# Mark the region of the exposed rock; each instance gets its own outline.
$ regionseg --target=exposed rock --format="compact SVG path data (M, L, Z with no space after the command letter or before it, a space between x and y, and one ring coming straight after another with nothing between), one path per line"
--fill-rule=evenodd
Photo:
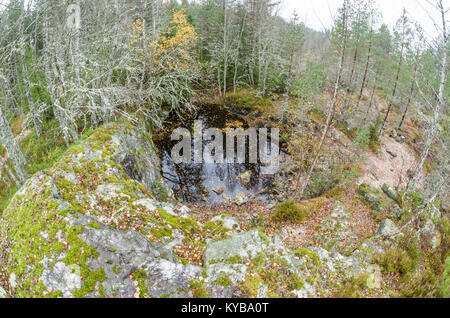
M5 290L0 286L0 299L2 299L7 298L7 294Z
M209 264L215 261L225 261L233 257L238 256L244 258L250 256L256 256L257 253L262 252L262 245L261 239L257 230L253 230L255 231L241 233L233 236L225 240L208 244L203 256L204 263Z
M391 130L390 135L391 138L397 138L398 136L397 131L398 130L395 129Z
M397 156L397 154L392 151L388 150L385 151L394 158L398 157Z
M329 251L332 252L346 253L347 251L354 250L357 246L354 245L356 241L354 240L355 234L350 229L351 214L345 211L342 207L338 205L333 210L331 214L322 220L312 237L313 240L318 242L320 247Z
M142 183L147 189L152 189L157 183L158 185L161 176L159 171L160 163L159 157L156 152L155 147L149 134L144 127L137 128L129 126L120 126L111 137L112 142L116 149L114 155L114 161L122 166L123 170L129 177Z
M159 182L157 162L145 156L139 156L140 150L148 152L149 141L131 127L112 124L99 129L85 141L69 149L65 157L48 171L37 173L17 192L0 220L0 242L10 242L9 247L1 246L1 253L11 255L2 266L7 272L14 297L39 297L46 296L77 297L132 297L136 295L155 296L166 294L186 296L184 289L189 287L190 280L202 274L203 268L190 264L183 264L174 253L174 245L181 244L189 228L195 232L201 229L199 224L189 217L189 209L177 206L169 202L157 201L149 190L159 192L165 186ZM123 154L135 150L135 159ZM140 165L153 171L140 171ZM134 160L138 165L127 165Z
M222 226L231 230L240 230L240 226L236 219L230 216L226 215L220 215L213 218L212 221L219 222L220 222L224 225Z
M214 289L213 296L219 298L232 298L234 291L234 287L240 284L243 280L247 271L247 266L243 264L230 264L219 263L213 264L207 267L206 272L208 279L208 288ZM226 281L221 281L225 277Z
M10 274L9 279L9 283L12 289L15 289L17 286L17 277L15 273L14 272Z
M399 143L404 143L406 141L406 137L404 136L396 136L398 137L394 139Z
M397 201L397 192L392 186L387 184L383 184L382 188L381 188L384 193L391 199L395 201Z
M363 202L367 203L370 208L378 212L382 212L382 211L393 203L390 200L384 196L382 191L374 188L367 183L362 183L358 188L358 193L362 196Z
M224 193L222 196L224 201L225 202L227 203L232 201L232 198L228 195Z
M401 233L397 226L390 219L386 219L381 222L381 223L375 235L376 236L380 236L390 238L397 236Z
M250 183L252 175L252 172L249 170L248 170L238 175L238 179L242 182L241 183L245 185Z
M221 195L225 192L226 188L227 187L223 186L219 188L214 188L213 191L214 192L218 195Z
M246 193L240 191L238 192L237 192L233 200L233 204L234 203L239 206L241 206L249 202L250 198L249 197Z
M441 240L442 240L440 232L437 229L435 225L432 220L428 219L425 224L420 230L420 233L421 239L425 241L428 246L432 249L434 249L438 248L441 244Z
M390 215L398 219L399 220L400 220L402 216L405 212L404 209L400 208L397 204L396 206L394 206L393 210L390 211Z
M367 277L366 284L369 289L377 289L381 288L382 276L379 266L375 265L372 265L368 266L367 271L368 276Z
M14 197L0 220L0 242L9 242L0 246L0 253L10 255L1 266L8 275L13 297L164 297L193 297L192 286L197 284L213 297L232 297L242 295L247 297L268 296L289 296L308 297L315 296L315 288L305 282L290 253L279 237L269 238L258 230L231 235L241 229L233 217L221 216L203 226L190 217L188 208L170 200L170 196L154 196L154 192L159 194L164 187L160 180L156 181L157 171L139 171L140 162L150 167L147 159L126 156L124 149L144 149L147 138L132 138L133 128L112 124L98 130L86 140L68 150L67 154L53 167L30 178ZM207 245L203 255L203 267L191 259L191 253L199 253L205 240ZM237 201L240 205L249 198L244 193ZM187 241L195 246L183 246ZM156 182L150 186L150 179Z
M393 129L390 133L390 137L394 139L398 142L400 143L404 143L406 139L405 136L401 135L396 131L398 130Z

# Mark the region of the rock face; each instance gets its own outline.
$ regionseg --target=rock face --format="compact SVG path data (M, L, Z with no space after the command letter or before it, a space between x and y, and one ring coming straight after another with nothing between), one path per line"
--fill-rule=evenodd
M182 220L182 208L167 203L167 211L159 206L152 209L147 208L141 200L145 198L156 199L154 193L162 194L166 199L170 197L160 179L158 167L159 163L151 144L151 139L145 137L146 132L126 125L115 124L99 129L85 141L71 148L60 162L50 169L36 174L19 190L3 214L0 225L1 254L10 256L2 266L8 271L12 296L27 297L50 296L77 297L134 297L137 292L136 286L144 286L152 277L182 277L175 283L167 281L154 294L174 292L178 289L187 287L190 279L202 270L193 266L183 266L166 243L177 239L182 226L175 227L173 214L179 213ZM138 294L146 295L150 293L149 289L141 288Z
M241 206L247 203L250 199L248 195L245 193L240 191L238 192L237 192L233 200L233 204L234 203L239 206Z
M0 220L0 254L9 256L0 259L9 279L9 294L14 297L196 297L204 296L227 297L238 295L251 297L280 296L305 297L314 296L314 289L305 282L293 261L292 256L279 240L270 239L258 231L236 233L240 226L231 218L225 217L202 224L191 218L189 209L171 200L170 192L162 182L159 173L159 163L150 138L145 131L128 125L112 124L99 129L86 140L70 148L65 156L52 168L38 173L29 179L14 197ZM269 270L275 263L277 270Z
M33 175L16 194L0 219L0 269L8 278L6 291L0 288L0 297L220 297L317 297L339 288L348 281L356 278L364 283L367 290L382 290L382 277L379 266L372 264L373 256L383 252L384 244L396 244L392 239L401 234L394 222L387 218L382 222L375 236L360 240L352 227L353 215L336 203L330 213L321 219L311 236L314 247L302 248L294 251L287 248L276 233L271 238L258 229L246 231L248 224L239 223L240 218L221 215L204 224L195 220L190 209L173 200L170 189L161 181L158 159L147 131L124 124L111 124L97 130L87 139L69 149L64 157L51 168ZM381 211L395 204L393 189L375 190L364 184L358 189L364 202ZM441 238L433 219L438 217L437 211L429 210L429 221L423 224L419 234L435 249L441 244ZM234 204L243 205L249 200L248 194L242 193L235 200ZM401 217L403 211L397 211L395 217ZM297 230L302 231L301 223Z

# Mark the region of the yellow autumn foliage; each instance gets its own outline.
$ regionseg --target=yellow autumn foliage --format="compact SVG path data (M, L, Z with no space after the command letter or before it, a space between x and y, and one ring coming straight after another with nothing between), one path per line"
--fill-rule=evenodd
M172 71L176 69L186 71L200 65L192 58L192 51L198 38L194 27L188 21L182 9L174 12L173 16L166 31L155 40L150 43L147 47L147 52L143 52L148 58L150 66L153 74L161 70ZM138 19L133 23L131 40L129 45L134 46L142 40L143 34L143 22Z

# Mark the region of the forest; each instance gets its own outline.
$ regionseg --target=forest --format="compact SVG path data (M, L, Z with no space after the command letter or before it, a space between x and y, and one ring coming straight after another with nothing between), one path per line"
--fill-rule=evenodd
M282 0L0 0L0 297L213 297L220 298L311 297L366 298L391 297L450 298L449 147L449 4L442 0L419 0L436 30L432 35L404 9L393 27L385 22L377 0L343 0L330 29L314 30L306 25L294 9L288 21L281 16ZM173 130L180 127L193 131L197 120L217 129L279 128L280 172L268 177L261 174L264 163L214 166L195 163L180 165L169 157Z

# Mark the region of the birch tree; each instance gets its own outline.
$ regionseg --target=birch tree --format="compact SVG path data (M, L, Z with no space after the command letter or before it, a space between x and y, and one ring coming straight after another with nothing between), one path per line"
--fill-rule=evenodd
M319 144L317 151L307 173L306 177L300 189L299 196L299 200L303 200L304 193L309 183L309 181L314 170L318 160L326 137L330 127L335 112L342 74L343 69L344 65L346 45L347 41L347 28L348 6L348 0L344 0L343 7L341 10L341 21L339 21L337 26L340 30L339 45L339 62L336 80L334 86L333 94L332 99L329 105L327 117L325 125Z
M449 32L447 28L446 13L448 9L444 7L443 0L437 0L435 6L439 11L441 19L441 33L442 41L440 48L441 59L439 64L440 72L440 79L438 96L438 100L434 108L432 120L429 131L427 133L424 147L421 153L418 165L416 167L407 187L407 192L411 192L415 189L424 165L428 157L432 145L438 131L438 126L442 110L447 106L447 101L444 94L445 87L447 79L448 65L449 41Z

